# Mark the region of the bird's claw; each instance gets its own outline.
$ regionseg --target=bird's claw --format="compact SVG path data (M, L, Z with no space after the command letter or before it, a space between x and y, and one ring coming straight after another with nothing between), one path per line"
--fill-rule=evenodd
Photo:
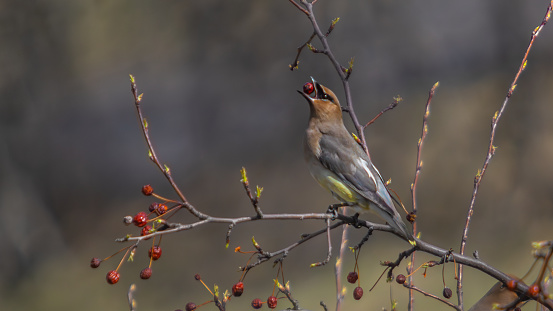
M352 216L353 220L352 225L356 228L358 229L362 227L362 226L360 222L358 216L359 218L359 213L356 213Z
M327 210L327 213L332 214L332 220L335 220L338 216L338 212L337 208L339 208L335 205L330 205Z

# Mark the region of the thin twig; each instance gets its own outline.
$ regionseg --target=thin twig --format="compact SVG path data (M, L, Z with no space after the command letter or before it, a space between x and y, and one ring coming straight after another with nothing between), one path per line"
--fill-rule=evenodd
M412 201L413 207L413 212L416 213L417 209L416 190L420 173L422 169L423 162L422 161L422 150L423 144L428 132L428 118L430 114L430 105L436 89L439 85L439 82L436 82L430 90L425 108L425 112L423 116L423 121L422 126L421 135L417 144L417 150L416 169L415 173L414 180L411 186ZM416 222L413 222L414 230L415 228ZM416 229L413 233L416 234Z
M390 110L394 109L399 103L402 99L401 97L396 97L392 100L394 101L388 106L382 110L372 119L366 124L363 126L363 130L372 124L380 117L385 113Z
M424 295L425 296L435 299L445 304L450 307L455 309L459 311L463 310L458 306L435 295L429 293L413 285L406 282L402 285L407 288L411 291L416 291Z
M293 309L291 310L304 310L300 308L298 300L293 298L292 294L288 285L288 284L282 285L284 284L282 284L276 280L275 280L277 284L279 291L283 293L286 297L292 304L293 305Z
M308 15L309 13L293 0L289 0L293 5L305 14Z
M258 186L256 188L256 196L254 197L251 191L248 178L247 177L246 169L243 166L241 170L241 174L242 178L241 181L246 191L246 193L250 200L253 206L258 218L263 218L263 214L259 206L259 198L261 194L262 188Z
M142 94L138 95L137 85L136 85L134 76L130 75L131 89L134 99L136 109L139 120L140 121L141 129L147 145L148 146L149 156L151 160L165 176L180 199L183 206L190 212L195 216L201 219L207 218L207 215L204 214L193 208L188 202L186 198L181 191L175 182L171 174L169 167L161 164L150 139L149 134L148 124L144 118L140 104L142 100Z
M258 261L248 265L239 269L242 270L248 270L277 256L285 255L291 250L306 242L311 239L331 230L332 230L345 224L346 223L342 221L340 221L330 226L307 235L303 235L301 240L298 241L280 250L274 252L261 254L258 258Z
M344 293L344 289L342 285L342 277L344 258L346 252L349 232L349 226L343 226L342 230L342 234L339 254L335 266L336 293L336 311L341 311L342 304L345 297ZM341 206L340 211L343 215L346 211L346 206Z
M292 71L298 68L299 62L299 58L303 49L310 44L310 43L316 35L316 33L313 33L307 41L299 47L297 49L297 53L293 63L289 65L291 71ZM295 3L293 0L289 0L294 3Z
M549 248L547 255L543 258L543 264L537 277L536 282L541 290L539 291L543 291L542 281L543 282L544 282L546 278L546 273L548 269L548 264L553 254L553 246L552 244Z
M135 311L136 306L136 302L134 298L134 293L136 290L136 286L135 284L131 284L128 290L127 295L130 311Z
M425 108L425 112L423 116L421 135L417 144L417 150L416 169L413 183L411 185L412 202L413 210L413 214L416 215L417 211L417 207L416 190L418 183L420 173L422 169L423 162L422 161L422 148L426 137L428 132L428 126L427 124L430 113L430 105L436 89L439 85L439 82L436 82L430 90ZM415 253L412 253L408 272L409 276L409 283L413 284L412 270L415 264ZM414 295L412 287L409 291L409 297L408 310L413 310L414 306ZM417 226L416 217L412 221L413 229L413 236L417 236Z
M520 75L525 68L527 63L527 58L535 40L549 19L550 18L553 6L553 0L552 0L548 7L544 18L539 26L535 28L532 33L531 38L523 58L515 77L511 84L503 103L499 111L497 111L492 119L491 130L487 154L483 165L475 177L474 186L464 228L460 248L460 254L464 254L468 237L469 228L474 210L474 206L476 198L482 179L495 152L496 148L494 145L495 136L498 123L502 116L509 100L516 87ZM462 288L463 274L463 266L459 265L459 276L457 282L458 305L463 309L463 292Z
M311 264L311 267L316 267L325 265L329 262L332 255L332 247L330 231L330 219L327 219L325 220L326 224L326 229L327 237L328 249L327 256L323 261Z

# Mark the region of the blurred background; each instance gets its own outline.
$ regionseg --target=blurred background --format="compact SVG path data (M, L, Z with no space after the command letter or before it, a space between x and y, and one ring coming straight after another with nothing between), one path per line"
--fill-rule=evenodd
M120 255L94 270L89 267L91 257L106 257L124 246L113 240L139 230L122 225L122 217L146 210L153 199L141 195L141 185L151 184L158 193L175 199L171 188L149 160L135 114L128 75L136 77L154 145L190 202L209 215L231 217L254 214L240 182L240 168L245 165L252 184L265 187L260 205L265 213L323 211L334 200L312 180L303 162L302 138L308 115L307 103L296 92L312 75L345 101L339 79L325 56L304 51L297 72L288 70L298 48L313 32L309 20L287 1L129 1L84 0L78 1L0 1L0 208L5 218L0 229L0 300L5 310L127 310L126 292L131 283L137 283L138 310L172 310L211 299L209 293L192 277L198 272L210 287L217 283L222 292L240 279L237 267L245 264L249 256L233 253L235 246L250 249L253 235L265 250L275 251L296 241L301 234L323 228L323 222L256 222L235 227L229 249L224 249L227 225L212 225L163 237L163 257L153 264L153 278L143 282L138 274L147 264L147 244L138 249L135 262L123 264L117 285L106 285L105 274L118 265ZM437 80L441 83L432 103L428 135L423 152L424 165L418 189L419 223L423 239L444 248L458 249L476 173L482 166L488 146L491 117L499 108L519 66L533 30L542 20L549 1L460 1L422 0L318 1L315 11L323 30L338 16L340 20L328 41L343 66L354 56L354 72L350 79L354 104L361 122L368 121L400 94L405 100L367 129L367 140L374 163L407 205L411 204L409 188L415 172L416 150L428 91ZM532 263L530 242L553 238L553 136L552 109L553 31L548 24L535 44L497 133L496 151L477 198L467 253L478 250L481 258L505 272L522 276ZM302 307L320 311L319 300L333 307L335 294L333 264L312 270L308 265L326 258L326 241L322 236L293 251L285 262L285 275ZM372 292L367 292L383 269L377 263L393 259L408 245L387 234L375 233L360 255L361 282L366 294L359 303L350 298L354 286L348 285L346 310L389 309L390 299L398 299L400 310L406 310L406 292L399 286L381 281ZM229 310L247 310L252 299L269 297L277 270L268 262L247 274L244 296L229 303ZM466 306L473 304L496 281L471 269L466 269ZM441 267L417 278L418 285L438 295L442 292ZM442 305L419 296L417 305L442 310ZM447 286L454 288L453 265L445 268ZM356 229L351 236L351 245L357 244L366 231ZM181 213L172 219L185 223L195 221L189 214ZM353 269L352 254L346 258L345 274ZM341 232L333 232L335 254ZM435 259L420 253L419 262ZM289 307L287 301L279 300L279 307Z

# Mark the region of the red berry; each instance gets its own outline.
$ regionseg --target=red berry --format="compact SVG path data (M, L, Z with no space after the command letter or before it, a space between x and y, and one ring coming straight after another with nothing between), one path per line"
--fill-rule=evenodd
M197 309L195 308L197 308L195 304L191 302L190 302L185 306L185 310L188 311L192 311Z
M142 188L142 193L147 196L149 196L153 194L153 190L154 191L152 186L150 185L144 185Z
M116 271L114 270L112 270L108 272L106 276L107 282L110 284L114 284L118 282L120 278L120 274Z
M232 286L232 292L235 297L238 297L242 295L244 290L244 286L243 282L238 282Z
M150 257L154 260L158 260L160 257L162 253L162 250L160 246L156 245L151 248L150 248L148 252L149 256Z
M354 272L350 272L347 277L347 281L352 284L356 282L358 280L358 276L357 272L353 271Z
M353 296L355 300L360 300L362 298L363 294L363 289L360 287L356 287L353 292Z
M152 227L148 225L147 225L143 227L141 231L141 236L143 236L147 235L151 233Z
M447 299L451 298L452 296L452 290L450 288L446 287L445 287L443 291L443 296Z
M95 257L96 258L92 258L90 265L93 268L97 268L101 264L101 260L100 259Z
M510 291L514 291L515 290L517 285L517 281L513 279L512 279L508 281L506 285L507 285L507 287Z
M151 277L152 273L152 269L149 267L145 268L140 272L140 278L143 279L149 279Z
M314 87L313 83L309 82L308 82L303 85L303 92L307 94L309 94L313 93L314 89Z
M269 308L273 309L276 308L277 304L277 298L274 296L270 296L267 300L267 304Z
M145 212L140 212L134 216L133 221L134 224L139 227L144 227L142 226L146 225L148 218L148 214Z
M252 301L251 306L255 309L260 309L262 307L262 303L264 303L258 298L257 298Z
M532 284L534 285L529 286L528 290L528 294L532 297L537 297L539 295L540 291L540 289L538 285L536 284Z
M404 284L406 280L406 279L405 275L401 274L399 274L396 278L396 282L399 284Z

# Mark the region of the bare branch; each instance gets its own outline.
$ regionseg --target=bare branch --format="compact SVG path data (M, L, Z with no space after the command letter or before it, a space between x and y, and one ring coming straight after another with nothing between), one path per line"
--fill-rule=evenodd
M366 124L363 126L363 130L372 124L380 117L386 112L395 108L399 103L403 99L399 96L398 96L394 98L392 103L388 106L382 110L371 120Z
M535 40L549 19L550 18L553 6L553 0L552 0L547 8L545 16L539 26L535 28L532 33L531 38L523 58L521 64L509 89L506 97L499 111L497 111L492 119L491 130L487 154L483 165L475 177L473 190L461 241L460 250L460 254L464 254L467 241L470 224L474 210L474 205L482 179L487 170L488 165L490 161L495 153L496 148L494 144L497 127L499 121L503 115L509 100L516 87L520 75L525 68L527 63L527 58ZM462 288L463 274L463 266L459 265L459 276L457 282L458 305L463 309L463 292Z
M135 311L136 306L136 302L134 298L134 294L136 290L136 286L135 284L131 284L128 290L127 295L130 311Z
M413 183L411 185L412 202L413 210L413 215L416 216L417 210L416 190L420 173L422 169L422 147L428 131L428 125L427 127L428 118L430 114L430 105L436 89L439 85L439 82L436 82L433 86L429 92L424 114L423 119L421 135L418 142L417 147L417 152L416 169ZM411 264L409 270L409 282L412 286L413 284L412 270L415 264L415 259L416 255L413 253L410 260ZM408 309L413 311L414 303L414 297L413 288L410 288L409 293L409 305ZM413 217L412 226L413 224L413 236L417 236L417 225L416 218L417 217Z
M327 228L326 229L327 236L328 248L327 256L323 261L311 264L311 267L314 267L326 265L330 260L332 255L332 248L330 230L330 219L327 219L325 220Z

